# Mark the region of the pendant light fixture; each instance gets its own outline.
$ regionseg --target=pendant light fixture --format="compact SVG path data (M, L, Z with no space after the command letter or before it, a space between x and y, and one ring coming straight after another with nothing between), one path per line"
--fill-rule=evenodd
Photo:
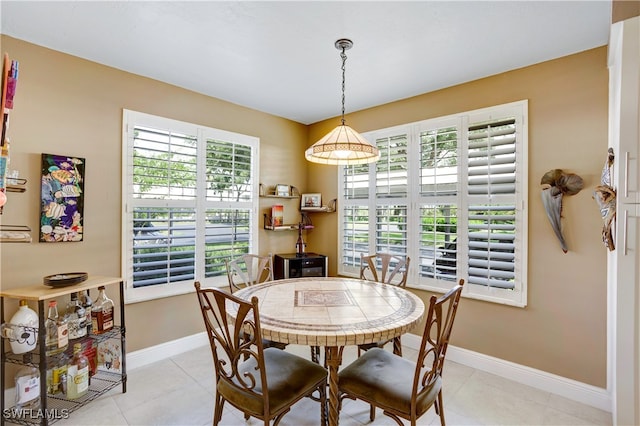
M342 111L341 124L334 129L305 151L305 156L308 161L317 163L335 165L350 165L376 162L380 158L379 150L353 129L345 124L345 64L347 58L345 52L353 46L353 42L348 39L340 39L335 42L335 47L342 52L340 54L342 61Z

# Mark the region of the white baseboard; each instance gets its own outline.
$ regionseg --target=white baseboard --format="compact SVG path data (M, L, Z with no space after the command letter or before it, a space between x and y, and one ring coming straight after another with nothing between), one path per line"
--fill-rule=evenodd
M559 395L567 398L608 412L612 412L612 396L604 389L522 365L450 345L447 352L447 359L464 365L502 377L539 389ZM133 352L127 355L127 369L133 369L200 347L208 345L207 335L203 332L197 334ZM420 343L420 337L412 334L405 334L402 339L403 343L406 347L418 350Z
M597 387L543 371L465 349L449 345L447 352L447 359L476 369L490 373L539 389L559 395L567 398L608 412L612 412L612 398L606 389ZM420 345L421 337L413 334L405 334L402 338L402 344L409 348L418 350Z
M202 332L196 334L142 349L127 354L126 363L127 370L138 368L152 363L158 361L198 348L209 344L206 332Z
M450 345L447 351L447 359L479 370L487 372L536 388L562 396L567 398L608 412L612 412L612 399L610 394L604 389L504 360ZM128 353L126 361L127 370L132 370L209 344L205 331L203 332L143 349ZM406 347L418 350L420 343L420 337L412 334L405 334L402 338L402 342ZM13 401L15 389L9 387L5 392L5 401Z

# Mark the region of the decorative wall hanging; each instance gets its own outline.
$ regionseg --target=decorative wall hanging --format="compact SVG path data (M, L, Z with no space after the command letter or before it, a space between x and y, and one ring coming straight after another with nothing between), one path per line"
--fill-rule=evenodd
M83 241L83 223L85 159L81 158L48 154L42 154L41 169L41 193L40 242L52 242Z
M566 253L568 250L562 231L561 221L562 211L562 199L564 195L576 195L583 187L583 179L578 175L571 173L566 173L560 169L553 169L546 173L541 179L542 191L542 199L545 210L555 234L559 241L563 252Z
M612 185L612 175L611 170L615 159L613 148L609 148L607 158L604 165L601 176L601 184L595 187L593 198L597 201L604 224L602 231L602 239L605 246L611 251L615 250L615 246L612 234L612 224L616 217L616 191Z

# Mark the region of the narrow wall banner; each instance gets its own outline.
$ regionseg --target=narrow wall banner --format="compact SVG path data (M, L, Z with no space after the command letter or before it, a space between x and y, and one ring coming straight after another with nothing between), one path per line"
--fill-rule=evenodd
M85 166L85 158L48 154L42 154L41 169L41 205L39 242L56 242L83 241L84 180Z

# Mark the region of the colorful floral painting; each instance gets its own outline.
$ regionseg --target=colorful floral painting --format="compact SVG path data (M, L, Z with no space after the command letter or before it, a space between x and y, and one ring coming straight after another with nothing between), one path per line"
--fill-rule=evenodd
M42 154L41 203L40 235L39 242L52 242L83 241L83 223L85 159L81 158L47 154Z

